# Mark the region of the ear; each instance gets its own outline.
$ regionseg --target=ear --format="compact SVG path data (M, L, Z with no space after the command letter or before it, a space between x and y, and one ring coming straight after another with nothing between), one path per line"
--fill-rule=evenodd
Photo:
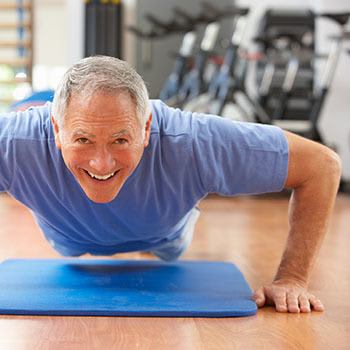
M144 144L144 148L146 148L148 146L149 142L151 126L152 117L152 113L151 112L146 122L145 127L145 131Z
M56 146L60 151L61 149L61 143L59 135L59 128L58 124L54 118L55 117L51 116L51 121L53 125L53 129L55 138L55 142Z

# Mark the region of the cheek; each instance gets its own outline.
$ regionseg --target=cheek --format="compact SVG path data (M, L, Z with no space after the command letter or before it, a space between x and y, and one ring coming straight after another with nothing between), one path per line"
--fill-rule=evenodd
M124 168L135 169L139 162L142 156L143 151L143 147L141 147L138 145L134 145L131 147L127 148L123 150L114 150L112 154L112 156L117 163L121 168Z
M62 148L62 155L65 162L69 167L71 167L78 164L83 162L89 159L89 156L86 151L81 149L77 149L76 147L65 147L67 148Z
M126 150L114 152L113 153L113 157L119 164L131 167L136 163L137 163L140 157L138 152L134 150L130 149Z

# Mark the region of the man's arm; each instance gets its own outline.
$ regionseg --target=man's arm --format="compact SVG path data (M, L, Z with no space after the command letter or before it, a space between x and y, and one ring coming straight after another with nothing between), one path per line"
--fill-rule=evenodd
M284 252L274 280L271 284L260 288L254 293L254 299L259 307L268 304L275 305L277 312L309 312L312 306L314 310L320 311L324 309L321 301L307 291L307 286L313 265L328 227L338 188L341 174L341 163L337 154L321 144L308 140L285 131L289 146L289 163L288 176L285 187L293 189L289 207L289 234Z

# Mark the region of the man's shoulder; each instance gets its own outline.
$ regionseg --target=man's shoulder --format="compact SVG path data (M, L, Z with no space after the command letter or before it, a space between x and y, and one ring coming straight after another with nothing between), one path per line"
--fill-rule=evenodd
M11 112L0 116L0 138L7 138L26 139L30 140L41 139L50 137L51 131L50 119L51 109L51 103L47 103L42 106L31 107L24 111Z
M265 148L277 146L283 142L284 136L280 128L274 126L233 120L214 115L195 113L174 108L168 106L160 100L150 100L153 115L152 132L162 135L175 136L183 136L187 135L193 145L206 147L210 144L214 147L219 146L228 147L229 144L235 144L242 148L244 145L248 147Z
M153 117L152 128L151 132L160 133L163 135L182 135L186 134L195 138L201 135L208 134L216 135L221 132L232 132L233 129L241 129L248 125L248 123L236 123L231 120L214 115L185 111L178 108L170 107L160 100L150 100L150 104Z
M157 133L163 136L183 136L187 135L193 137L197 134L197 131L207 124L214 124L223 118L208 115L200 114L182 110L178 108L171 107L160 100L150 100L150 104L152 113L152 126L151 133Z
M160 100L150 100L150 105L152 113L152 121L151 134L159 134L163 136L169 135L170 136L174 136L180 134L188 133L189 131L188 119L189 115L187 115L179 109L170 107Z

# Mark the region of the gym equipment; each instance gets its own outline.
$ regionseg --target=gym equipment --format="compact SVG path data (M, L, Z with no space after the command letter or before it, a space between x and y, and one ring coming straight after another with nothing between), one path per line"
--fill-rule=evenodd
M180 106L183 106L185 110L193 110L198 111L202 105L207 105L220 94L224 94L223 90L227 89L227 88L230 83L227 78L233 73L235 67L234 64L235 63L240 40L241 40L246 22L245 18L250 11L246 8L237 8L235 7L220 16L233 17L234 21L234 32L231 43L227 49L224 61L217 73L211 79L207 87L203 82L203 78L196 88L195 83L199 81L189 74L188 81L188 86L185 85L180 89L179 95L181 103ZM188 87L193 87L191 92L187 91ZM204 67L202 67L202 78L204 71ZM242 75L244 75L244 66L243 68ZM201 64L206 64L202 60ZM202 40L206 40L205 36ZM208 90L207 94L204 93ZM220 14L217 14L218 18ZM242 70L242 64L240 68ZM236 81L238 78L236 75ZM185 95L183 92L185 89ZM219 112L215 114L221 114Z
M245 49L241 46L241 42L244 35L249 8L236 8L236 13L232 38L230 43L226 50L224 61L219 70L213 76L210 81L208 89L197 97L189 100L184 104L183 109L195 112L215 114L235 120L250 121L270 122L270 118L266 114L262 108L246 93L244 84L246 77L248 62L251 58Z
M90 56L98 54L121 58L122 39L121 30L122 21L121 8L121 0L85 0L85 56Z
M265 34L255 37L254 41L265 48L265 52L256 58L258 62L260 62L263 68L261 76L260 84L258 88L258 94L257 98L260 105L266 107L269 99L270 95L280 93L280 91L277 93L273 91L277 85L278 89L283 89L283 85L288 86L293 86L296 78L299 65L300 46L302 46L302 38L297 39L297 35L292 35L288 33L284 34L280 33L278 37L270 37ZM287 61L287 69L281 69L281 60L284 65ZM278 111L275 115L282 116L284 111ZM287 100L280 106L280 107L285 108ZM293 54L293 50L295 53L295 45L298 48L297 53ZM274 81L278 79L278 83ZM293 67L293 61L295 62Z
M254 38L255 42L263 44L265 48L266 52L264 56L266 60L265 65L264 63L265 68L264 68L260 84L258 88L258 101L261 106L266 105L267 100L270 94L273 79L276 69L276 65L278 57L278 50L274 44L273 45L274 41L271 42L266 36L259 36Z
M217 115L231 119L236 120L254 122L269 122L270 118L266 115L264 111L245 91L245 82L248 64L250 57L246 49L241 46L242 39L245 31L247 10L243 9L242 15L238 19L236 27L234 31L230 47L227 50L224 63L221 68L217 80L212 80L216 82L212 86L213 98L208 100L206 108L204 112Z
M311 105L309 101L312 97L312 92L314 88L314 78L315 74L312 60L305 59L300 62L301 57L300 53L309 57L315 54L314 43L315 21L315 15L311 10L305 9L301 9L297 10L273 8L267 10L262 18L258 32L260 37L266 40L260 40L261 52L268 52L273 46L274 52L273 63L274 69L269 88L268 94L261 98L257 96L261 106L267 114L275 119L302 120L306 118L310 113ZM257 63L256 68L256 77L258 86L261 86L261 81L266 71L266 65L271 62L262 60Z
M136 35L144 39L151 39L155 38L159 39L175 33L185 33L194 29L194 24L189 21L185 23L181 23L176 20L172 20L169 22L161 21L151 14L147 13L145 17L152 26L151 30L147 32L143 31L138 28L134 26L128 26L127 29L132 32ZM184 16L182 13L182 17Z
M207 87L203 78L205 68L206 58L196 63L193 76L189 72L187 80L180 89L181 97L175 105L190 111L215 114L237 120L252 121L274 124L315 140L320 140L317 124L321 109L333 78L341 48L342 42L347 38L344 29L349 17L349 13L323 14L316 14L308 10L293 11L279 10L267 10L262 28L266 31L256 39L267 50L265 63L260 64L260 77L258 81L258 91L261 95L253 99L247 92L244 85L247 67L247 52L239 47L239 32L244 32L238 29L244 21L245 13L241 13L240 17L237 21L231 43L226 52L224 61L217 73L213 75ZM327 17L342 26L342 33L338 38L334 38L335 44L329 55L319 90L314 88L314 61L320 58L314 51L314 36L315 18ZM193 88L192 93L188 87ZM236 8L236 14L240 12Z
M321 114L325 101L331 85L343 46L343 41L349 37L349 34L346 30L346 25L349 21L350 17L350 12L345 13L325 13L318 15L321 17L327 18L335 22L339 25L341 29L341 33L339 37L335 38L332 48L329 54L322 79L320 83L320 86L314 98L313 105L310 116L311 128L310 134L310 138L321 141L321 137L317 125L318 119Z
M176 100L176 106L182 107L186 101L190 100L202 93L206 88L204 77L204 70L206 66L208 58L212 51L216 42L220 28L220 24L218 22L208 23L201 44L200 49L196 56L195 62L193 68L184 76L183 83L180 87Z
M216 24L214 29L209 29L213 26L208 25L202 40L201 49L197 56L197 59L191 72L186 74L187 66L192 53L196 38L196 35L194 30L196 25L204 23L209 23L218 20L222 17L227 16L227 11L219 11L215 9L209 4L203 3L202 5L212 13L209 17L206 10L196 17L192 17L182 10L175 7L174 10L175 14L183 18L184 22L184 27L180 26L181 29L190 30L184 36L180 50L175 61L173 70L166 81L160 93L159 98L164 101L173 106L179 106L184 104L188 99L193 101L193 96L197 95L199 91L203 90L205 85L204 80L204 69L209 54L215 44L217 32L210 34L210 31L218 31ZM164 25L169 32L175 31L174 27L179 26L178 21L175 26L173 21ZM232 9L230 6L228 13L238 13L236 8ZM213 34L213 38L208 37ZM142 34L147 37L147 34Z
M239 49L244 33L246 22L246 14L239 17L232 38L231 44L227 50L226 53L224 62L220 69L219 73L209 88L209 93L211 93L213 97L209 102L209 113L212 114L221 115L226 104L233 99L235 91L241 88L246 71L246 61L239 58ZM237 69L239 70L237 75Z
M249 11L250 10L246 9L236 9L236 13L234 17L234 27L232 39L230 44L226 50L224 60L218 72L214 75L209 83L207 91L200 95L198 97L188 101L184 108L186 110L205 113L209 113L209 106L213 100L217 99L220 91L227 89L230 84L231 77L234 77L239 47L245 26L246 22L246 17ZM221 114L218 110L216 114Z
M164 85L160 93L159 98L164 101L168 100L175 97L178 93L179 89L182 84L184 75L187 69L187 65L188 61L191 56L196 38L196 32L190 31L184 35L181 47L175 61L174 67L172 72L169 76Z
M293 87L288 98L288 106L286 106L283 117L295 119L304 117L309 107L307 101L314 86L314 69L312 57L315 53L315 45L314 40L315 24L314 13L310 10L306 9L294 10L293 11L287 10L276 9L267 11L265 18L264 30L267 36L276 41L276 46L279 58L277 61L276 72L276 80L274 80L271 92L272 104L266 106L268 113L275 108L273 98L277 96L277 102L280 101L280 93L284 93L282 86L289 83L285 81L288 71L289 64L289 74L293 76L293 63L294 65L295 78L293 83ZM301 60L304 54L310 59ZM289 62L294 59L294 63Z
M160 39L173 34L186 33L195 30L197 26L204 24L206 25L213 22L218 22L223 18L231 15L236 12L236 8L232 6L227 7L220 10L206 2L201 2L201 12L196 16L191 16L185 11L178 7L174 7L173 10L175 17L169 21L163 21L148 13L144 15L145 19L152 25L151 30L147 31L143 31L134 26L127 26L127 29L143 39Z
M98 1L87 1L85 7L85 56L91 56L97 53L97 40L98 42L97 33L97 25Z
M317 122L317 128L314 132L321 140L332 147L339 155L341 159L343 171L340 186L340 191L350 193L350 120L348 117L346 104L347 92L346 85L341 85L340 89L334 91L333 87L326 88L333 83L327 83L327 74L332 81L333 72L328 74L325 68L323 76L323 89L318 89L319 97L319 104L315 104L315 115L323 118ZM347 83L347 68L350 62L350 52L347 48L345 57L339 57L337 53L336 45L347 46L350 36L350 31L343 31L335 37L331 37L331 40L334 40L333 47L333 60L339 61L339 66L341 73L337 75L337 79ZM339 52L344 50L339 49ZM332 61L329 58L328 62ZM330 68L333 65L329 64ZM336 105L336 112L334 109Z
M0 314L33 315L147 316L212 317L253 316L258 309L251 298L252 293L241 272L231 263L197 261L180 261L172 263L150 260L99 260L67 259L35 260L22 259L18 260L7 260L0 264Z
M286 118L286 113L288 105L288 102L293 92L298 75L300 67L304 67L313 59L313 55L312 50L308 47L310 46L303 43L303 38L305 34L301 36L293 34L284 33L282 34L280 33L281 36L279 40L283 39L287 41L288 50L290 55L287 66L284 80L281 89L280 93L278 95L277 103L272 113L272 119L282 119Z
M319 142L326 143L319 131L319 119L332 83L338 64L339 56L343 49L343 42L349 39L350 35L346 28L349 23L350 12L336 13L322 13L316 14L309 10L284 10L274 9L268 10L263 20L263 24L259 31L259 36L255 39L260 45L261 51L255 58L244 49L247 45L237 45L239 21L236 22L236 27L222 65L208 80L207 76L201 87L202 93L192 99L188 95L183 102L175 105L192 112L209 113L236 120L272 124ZM339 26L341 33L330 38L334 43L328 55L320 55L314 51L314 37L315 23L322 18L329 19ZM245 84L248 60L253 60L259 62L255 65L257 69L255 97L252 90L247 90ZM315 62L327 58L321 79L316 79ZM348 151L348 139L344 139L341 146L338 141L327 145L336 150L341 149L343 153ZM207 68L202 66L202 72ZM334 130L338 127L334 123Z
M232 4L232 0L218 0L211 6L215 7L215 11L211 11L204 6L201 0L170 0L159 2L159 0L136 0L123 3L124 15L124 28L134 27L138 29L137 33L133 31L125 33L125 37L128 43L128 47L124 53L124 59L134 66L138 72L148 83L150 98L159 98L162 89L166 81L174 68L174 60L180 47L184 35L191 31L195 31L197 36L197 40L194 47L192 57L189 57L186 72L192 67L193 57L198 50L205 27L208 23L216 21L216 13L220 14L220 33L218 44L215 48L215 55L220 55L223 50L220 39L225 40L227 34L231 29L231 20L229 16L225 16L229 10L233 8ZM151 23L148 16L150 14L159 21L166 24L176 23L176 29L175 27L169 32ZM209 77L211 68L214 66L210 57L210 66L205 72L205 80L207 81ZM146 36L153 31L157 33L150 38Z
M246 24L246 20L245 16L248 14L248 10L240 12L240 16L237 20L231 42L229 46L226 51L224 61L217 75L213 79L209 86L208 91L213 97L217 97L222 87L227 88L227 85L229 85L230 78L234 75L237 59L238 51L243 35Z
M327 61L325 66L323 75L318 88L311 98L311 108L309 113L304 120L283 120L274 119L272 123L285 129L295 132L313 140L319 141L324 143L318 129L318 121L334 76L344 41L346 37L346 25L348 22L350 17L350 13L347 12L343 13L325 13L315 14L316 18L326 18L331 20L340 25L341 33L338 37L334 38L334 43L327 57Z

